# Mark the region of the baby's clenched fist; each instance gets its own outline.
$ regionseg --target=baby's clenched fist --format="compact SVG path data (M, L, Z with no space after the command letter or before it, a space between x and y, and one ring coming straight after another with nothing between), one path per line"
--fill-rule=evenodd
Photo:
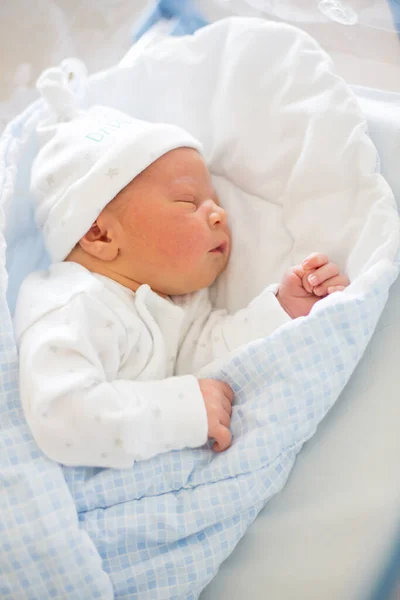
M276 296L284 310L288 313L290 317L295 318L308 315L313 305L323 297L337 291L342 291L348 286L350 282L347 276L340 273L338 265L329 261L328 257L321 253L313 253L304 260L301 265L294 266L286 272L281 282Z
M199 379L199 385L204 401L207 414L208 426L208 437L215 440L213 450L217 452L221 452L227 449L231 445L232 436L229 429L232 410L233 392L228 384L212 379Z

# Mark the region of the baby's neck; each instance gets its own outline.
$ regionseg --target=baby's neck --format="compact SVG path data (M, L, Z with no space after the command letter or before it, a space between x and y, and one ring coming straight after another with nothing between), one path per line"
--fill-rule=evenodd
M135 292L142 285L147 282L139 282L129 277L118 271L113 261L108 262L99 260L83 251L79 246L76 246L66 258L64 262L74 262L82 266L91 272L107 277L115 281L121 285ZM154 290L153 291L158 295L164 298L169 297L165 294Z

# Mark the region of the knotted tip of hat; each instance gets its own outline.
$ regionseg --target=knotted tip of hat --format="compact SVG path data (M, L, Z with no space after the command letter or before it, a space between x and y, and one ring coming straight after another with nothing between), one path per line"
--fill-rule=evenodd
M67 59L61 63L60 67L54 67L46 69L41 75L36 83L36 87L48 104L53 116L57 122L66 122L72 120L79 112L79 104L81 103L84 92L84 84L87 78L87 71L85 65L80 61L76 59Z

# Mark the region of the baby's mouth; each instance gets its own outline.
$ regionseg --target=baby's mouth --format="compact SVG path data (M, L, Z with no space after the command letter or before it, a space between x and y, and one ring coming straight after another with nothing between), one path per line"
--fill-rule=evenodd
M211 250L209 251L212 253L221 253L221 254L225 253L227 249L228 243L225 241Z

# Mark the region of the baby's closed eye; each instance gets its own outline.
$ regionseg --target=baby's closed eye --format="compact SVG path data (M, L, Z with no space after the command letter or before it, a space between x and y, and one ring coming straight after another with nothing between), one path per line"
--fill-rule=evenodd
M183 195L176 198L177 203L178 202L188 203L192 203L196 204L197 202L197 200L195 196L191 195Z
M197 203L198 205L196 198L193 196L179 196L175 201L175 203L181 206L185 209L189 209L189 210L194 212L197 208Z

